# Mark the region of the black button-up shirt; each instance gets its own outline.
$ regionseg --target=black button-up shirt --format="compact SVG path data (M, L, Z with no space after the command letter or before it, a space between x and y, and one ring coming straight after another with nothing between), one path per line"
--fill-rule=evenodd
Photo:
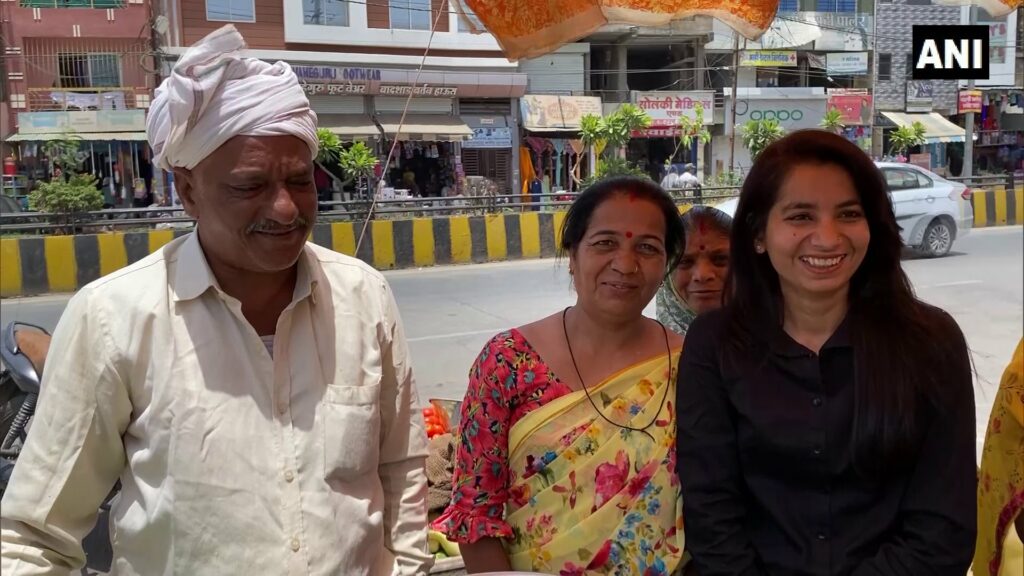
M700 576L792 575L836 576L899 575L913 576L936 575L964 576L972 559L976 527L976 436L972 373L966 350L956 373L949 374L949 385L956 388L957 411L949 419L930 418L914 462L871 480L854 470L850 446L854 408L854 353L845 321L817 355L791 339L779 326L765 326L761 350L742 357L722 353L721 336L726 324L723 312L714 312L696 319L687 334L678 379L678 472L682 484L686 541Z

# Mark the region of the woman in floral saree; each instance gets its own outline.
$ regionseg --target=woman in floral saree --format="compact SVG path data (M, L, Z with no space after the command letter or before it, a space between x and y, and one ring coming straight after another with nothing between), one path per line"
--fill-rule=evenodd
M684 560L680 489L675 473L675 376L682 338L642 314L660 286L668 264L682 251L683 231L673 200L652 182L629 178L606 180L586 190L571 207L562 230L561 249L568 254L577 304L534 323L496 335L484 348L470 372L469 388L463 405L452 504L433 526L461 544L467 570L472 573L515 569L560 575L611 574L667 575L681 572Z

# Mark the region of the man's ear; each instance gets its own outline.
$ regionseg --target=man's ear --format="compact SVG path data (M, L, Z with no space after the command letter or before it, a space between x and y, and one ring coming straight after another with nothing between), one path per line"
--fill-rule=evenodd
M198 218L197 192L196 179L195 175L191 170L184 168L177 167L173 169L175 189L181 201L186 213L193 218Z

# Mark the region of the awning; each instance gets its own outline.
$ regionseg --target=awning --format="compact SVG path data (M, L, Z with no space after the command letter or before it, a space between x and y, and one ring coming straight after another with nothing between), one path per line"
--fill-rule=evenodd
M377 118L388 137L400 140L417 141L438 141L459 142L472 137L474 133L461 118L448 115L421 115L407 114L399 132L399 127L401 119L401 115L381 115Z
M324 128L337 135L343 140L363 140L373 137L379 136L380 132L369 116L364 114L318 114L318 128Z
M963 142L965 138L965 130L937 113L907 113L882 111L882 114L898 126L910 126L915 122L921 123L925 128L925 136L927 143L932 144L942 142Z
M17 133L12 135L7 138L7 142L21 142L48 141L69 138L85 141L146 141L147 139L145 132L139 132L97 132L93 133L87 132L40 133Z
M86 141L145 141L145 132L49 132L38 134L24 134L19 132L6 137L8 142L42 142L52 140L57 140L69 137Z

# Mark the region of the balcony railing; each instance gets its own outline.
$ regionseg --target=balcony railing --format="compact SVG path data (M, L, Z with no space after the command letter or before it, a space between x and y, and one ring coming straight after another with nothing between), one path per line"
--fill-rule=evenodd
M141 108L148 108L152 92L146 88L124 87L105 87L103 88L28 88L27 93L27 112L93 110L123 110Z
M25 8L76 8L99 9L109 9L124 8L126 4L126 0L19 0L19 6Z

